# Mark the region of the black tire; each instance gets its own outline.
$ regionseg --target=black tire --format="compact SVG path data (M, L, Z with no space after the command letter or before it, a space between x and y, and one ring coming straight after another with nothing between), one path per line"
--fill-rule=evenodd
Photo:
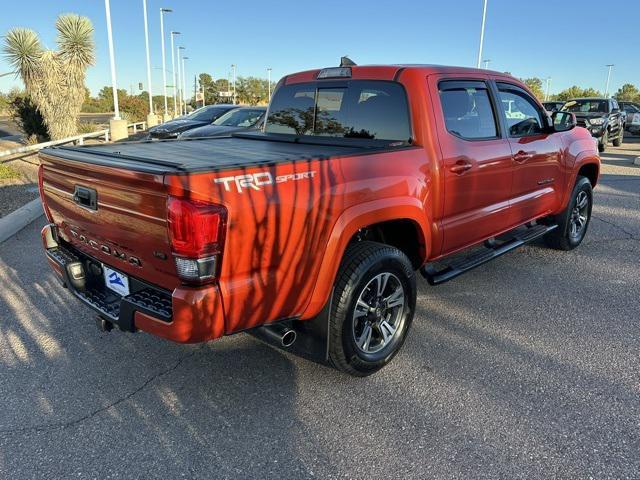
M620 126L619 132L618 136L614 139L612 143L614 147L619 147L622 145L624 137L624 130L622 126Z
M553 248L566 251L571 250L579 246L586 234L590 222L593 200L592 186L588 178L579 176L572 192L567 208L560 214L554 217L554 221L558 224L557 228L550 232L544 237L547 245ZM578 215L584 215L585 218L583 226L574 235L573 225L577 225L576 211ZM584 209L577 204L585 196L587 202Z
M603 134L598 144L598 151L601 153L605 151L608 143L609 141L609 133L607 128Z
M329 359L334 367L353 376L366 376L374 373L390 362L402 346L414 316L416 296L416 279L412 264L404 253L394 247L370 241L363 241L354 244L347 249L337 276L332 299L332 305L329 324ZM400 285L403 303L402 307L385 308L382 304L390 305L392 296L397 297L392 301L396 304ZM378 308L365 310L369 313L363 314L362 304L378 302ZM360 330L359 340L366 336L365 331L370 333L361 346L356 341ZM387 289L381 294L377 294L382 281ZM396 327L392 335L390 324ZM384 328L379 323L386 324Z

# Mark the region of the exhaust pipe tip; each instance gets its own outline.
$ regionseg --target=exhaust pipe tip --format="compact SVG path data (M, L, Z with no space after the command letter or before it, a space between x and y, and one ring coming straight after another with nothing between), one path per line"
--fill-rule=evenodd
M270 344L285 348L290 347L296 341L297 335L295 330L287 326L280 324L276 324L274 325L268 325L256 328L255 332L267 339Z
M96 324L98 329L102 332L110 332L113 328L113 323L101 317L96 317Z
M282 335L281 339L281 343L283 347L290 347L295 342L297 335L295 331L291 329L287 329Z

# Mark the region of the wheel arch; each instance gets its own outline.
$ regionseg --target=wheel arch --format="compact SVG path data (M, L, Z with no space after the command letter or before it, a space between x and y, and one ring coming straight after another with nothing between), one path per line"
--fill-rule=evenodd
M380 229L384 233L396 228L403 233L414 231L417 248L411 244L411 238L404 239L399 235L394 235L391 243L385 243L396 247L405 252L416 269L428 258L431 244L430 224L423 206L417 198L396 197L377 200L353 206L342 213L333 226L324 254L310 301L302 315L303 319L311 318L319 312L329 299L342 258L350 243L358 240L358 235L364 230L375 231L373 239L379 241Z
M587 177L591 183L592 187L596 186L598 180L600 167L599 163L593 162L586 162L579 166L576 177L581 176Z

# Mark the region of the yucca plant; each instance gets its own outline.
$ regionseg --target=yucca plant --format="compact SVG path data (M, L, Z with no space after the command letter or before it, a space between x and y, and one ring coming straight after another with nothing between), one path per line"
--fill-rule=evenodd
M30 29L16 28L9 31L5 39L4 52L9 62L22 79L28 94L42 116L52 139L60 139L76 134L77 120L85 95L85 77L87 68L93 64L95 48L93 37L94 30L90 19L74 14L66 14L58 17L56 24L58 49L54 51L44 49L36 33Z

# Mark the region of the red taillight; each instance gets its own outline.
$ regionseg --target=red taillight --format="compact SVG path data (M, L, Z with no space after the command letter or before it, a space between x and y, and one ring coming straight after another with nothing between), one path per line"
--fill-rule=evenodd
M49 210L47 206L46 201L44 189L44 166L40 165L38 169L38 186L42 204L45 215L49 222L53 223L53 219Z
M212 280L215 276L221 254L223 249L227 214L223 206L169 197L167 206L168 210L168 230L172 251L175 257L178 273L183 280L201 283Z

